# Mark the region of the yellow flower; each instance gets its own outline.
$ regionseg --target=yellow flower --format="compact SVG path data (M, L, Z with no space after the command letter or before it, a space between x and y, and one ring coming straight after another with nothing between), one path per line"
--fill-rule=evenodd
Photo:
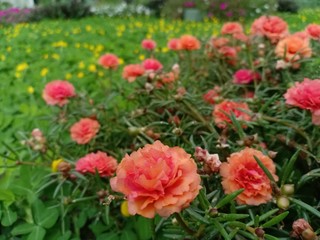
M123 201L121 204L120 208L121 212L121 213L124 217L128 217L131 216L128 210L128 201Z
M72 78L72 74L70 73L68 73L65 75L65 79L68 80Z
M117 32L117 36L120 37L122 36L122 33L121 32Z
M103 77L104 76L104 72L102 71L98 71L98 75L99 77Z
M80 48L81 46L81 44L80 43L76 43L75 46L76 48Z
M55 53L51 55L52 58L56 60L59 60L60 59L60 55Z
M48 68L42 68L42 69L40 73L41 77L45 77L48 73L49 72Z
M90 32L92 29L93 28L89 25L85 25L87 26L85 28L87 32Z
M146 57L142 54L139 55L139 60L143 61L145 58Z
M46 55L43 55L43 59L48 59L49 55L48 54L44 54Z
M118 61L119 61L119 65L120 65L124 64L124 60L121 58L119 58Z
M54 47L67 47L68 45L66 42L62 41L57 41L59 42L55 42L51 45Z
M77 75L78 78L83 78L84 77L84 73L83 72L79 72Z
M22 76L23 75L19 72L16 72L15 75L16 78L21 78Z
M27 89L27 91L29 94L33 94L35 90L34 89L32 86L29 86Z
M168 52L170 50L166 47L163 47L161 51L164 53Z
M58 166L62 161L63 163L63 159L55 159L57 160L53 160L51 166L52 172L57 172L58 170Z
M5 61L6 60L6 56L2 54L1 57L1 61Z
M80 63L79 61L78 68L80 69L84 69L85 67L85 65L83 61L81 61Z
M16 70L17 72L21 72L27 69L28 68L28 64L24 62L24 63L19 64L16 66Z
M94 64L90 64L88 68L89 71L92 72L96 72L97 70L96 65Z
M10 45L9 48L8 46L6 50L8 51L6 52L11 52L12 48Z

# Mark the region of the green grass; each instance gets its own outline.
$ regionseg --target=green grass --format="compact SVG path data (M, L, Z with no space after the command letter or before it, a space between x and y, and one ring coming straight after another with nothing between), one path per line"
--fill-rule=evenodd
M44 21L39 23L23 24L6 27L0 27L0 33L2 37L0 59L0 104L1 108L0 123L0 129L1 133L0 140L8 143L17 142L16 135L21 131L30 131L35 127L46 126L46 121L42 118L50 109L41 98L42 90L45 84L51 80L68 78L75 86L78 93L86 92L95 95L95 89L99 88L100 81L110 84L108 73L97 65L97 61L100 55L107 52L115 53L123 60L123 64L113 77L113 81L122 82L121 71L123 65L131 63L137 63L147 56L140 46L140 42L148 36L156 40L158 44L156 55L158 59L169 66L175 63L175 55L166 48L167 40L173 37L178 37L182 34L188 33L198 36L202 41L206 41L211 35L218 35L222 23L216 19L211 20L207 19L203 22L187 22L148 18L118 18L114 19L99 17L93 17L80 20L68 20ZM297 15L287 14L280 14L288 23L292 32L302 30L309 23L320 23L319 16L320 10L304 10ZM246 24L248 30L251 22L249 20ZM0 144L0 153L5 148Z

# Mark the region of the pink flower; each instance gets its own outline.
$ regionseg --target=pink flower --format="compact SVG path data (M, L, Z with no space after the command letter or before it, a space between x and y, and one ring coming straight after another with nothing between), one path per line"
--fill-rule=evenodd
M145 59L142 64L143 64L144 69L148 71L157 71L162 69L163 67L163 66L158 60L151 58L147 59Z
M115 69L117 68L119 64L119 60L117 56L113 54L107 53L109 54L105 54L100 57L98 62L99 62L100 65L105 68L110 69Z
M211 43L213 47L218 49L222 47L227 45L228 44L230 40L227 38L221 37L217 37L219 38L213 38L211 39Z
M288 89L286 93L284 95L285 100L286 98L286 103L303 109L310 110L312 114L312 120L313 124L318 125L320 125L320 79L311 80L307 78L305 78L302 83L296 82L294 86Z
M228 100L224 100L224 101L216 105L212 114L213 114L214 120L216 124L219 128L225 128L227 125L227 123L232 123L232 121L230 117L231 114L234 114L237 120L245 121L249 121L251 120L251 116L247 113L245 112L250 112L250 110L247 104L245 103L240 103ZM242 127L246 127L245 125Z
M256 19L253 23L251 27L251 34L256 35L264 36L268 38L272 43L276 43L281 39L288 35L288 26L286 22L282 19L280 17L274 16L261 16L260 18Z
M231 35L239 33L243 33L243 28L241 24L237 22L229 22L225 23L222 27L221 32L222 35L229 34Z
M232 66L236 64L237 60L237 51L234 47L224 46L222 47L221 47L218 51L223 58L225 59L228 64L232 65Z
M79 144L85 144L89 142L95 137L99 130L100 126L99 122L90 118L82 118L82 119L71 126L70 131L72 140L73 140Z
M75 170L83 174L89 173L95 175L96 171L101 177L108 177L112 176L115 172L117 167L117 161L113 157L109 156L104 152L99 151L96 153L90 153L79 159L76 163L76 165Z
M258 79L260 77L258 73L256 73L249 69L241 69L237 71L236 71L233 76L233 82L237 84L247 84L251 83L254 79Z
M255 155L264 165L270 172L273 176L273 177L277 182L278 178L275 174L275 165L272 160L261 152L257 150L250 148L246 148L239 152L234 153L227 159L228 161L221 164L220 169L220 174L222 177L222 185L224 190L227 195L242 188L245 190L235 199L239 204L258 205L263 204L269 202L272 198L272 187L270 181L263 171L259 166L254 158Z
M138 64L132 64L125 66L122 73L122 77L128 81L128 82L132 82L135 81L136 78L143 75L145 71L144 67L142 65Z
M68 99L75 96L75 90L72 84L67 81L61 80L55 80L46 84L46 85L43 91L42 96L45 101L48 105L57 105L61 107L66 104L67 104L69 100Z
M172 38L174 39L171 39L169 40L167 45L170 50L176 51L181 50L180 41L180 39Z
M303 40L309 40L309 35L307 31L299 31L301 32L296 32L291 35L294 36L301 38Z
M174 82L176 80L176 76L174 72L172 71L173 72L164 73L159 76L161 80L162 83L166 83L165 84Z
M184 35L180 37L180 45L181 49L189 51L196 50L200 49L201 45L200 41L195 37L191 35Z
M176 212L179 212L190 204L197 195L200 188L200 177L197 173L197 167L193 159L181 147L170 147L163 145L159 140L151 144L147 144L142 148L124 157L118 167L116 174L118 175L110 180L111 187L114 191L121 192L128 198L128 210L131 215L138 214L148 218L153 218L156 213L163 217L167 217Z
M150 51L154 50L156 46L156 42L154 40L148 39L144 39L141 43L142 48Z
M320 40L320 25L318 24L309 24L306 28L306 30L311 38L315 40Z
M205 101L211 104L215 104L216 100L220 95L221 89L219 86L215 86L214 88L210 90L205 94L203 96L204 101Z

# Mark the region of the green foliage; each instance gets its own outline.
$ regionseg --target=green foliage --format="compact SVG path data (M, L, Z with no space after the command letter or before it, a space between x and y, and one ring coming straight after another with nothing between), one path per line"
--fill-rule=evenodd
M278 6L277 10L280 12L286 12L297 13L299 8L299 7L295 1L293 0L279 0L278 2Z

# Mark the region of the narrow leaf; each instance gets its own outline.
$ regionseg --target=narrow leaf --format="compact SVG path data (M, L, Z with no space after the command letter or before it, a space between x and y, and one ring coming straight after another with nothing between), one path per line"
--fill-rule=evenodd
M219 201L215 207L218 209L227 204L233 200L240 194L244 191L244 189L240 189L236 191L230 194L229 194L225 197Z
M290 198L291 201L296 204L300 206L308 211L312 213L318 217L320 218L320 212L311 206L299 200L292 198Z
M189 214L189 215L203 223L208 224L209 224L209 221L198 213L193 210L194 209L188 208L184 210Z
M282 173L281 185L285 184L290 174L292 173L294 164L296 161L299 155L300 151L299 149L290 159L287 163L283 168Z
M231 239L226 231L222 225L217 220L213 219L213 223L219 231L225 240L231 240Z
M265 234L264 237L266 240L279 240L279 238L271 236L272 235Z
M281 221L290 213L287 211L285 212L284 212L273 218L262 225L263 228L271 227L272 226L279 223Z
M254 157L260 167L264 172L267 176L271 182L275 183L275 181L271 173L270 172L264 165L257 156L254 155Z
M277 208L275 209L273 209L264 214L259 217L259 222L261 222L268 218L274 214L280 209ZM253 220L248 223L247 222L247 226L251 226L254 225L254 221Z

